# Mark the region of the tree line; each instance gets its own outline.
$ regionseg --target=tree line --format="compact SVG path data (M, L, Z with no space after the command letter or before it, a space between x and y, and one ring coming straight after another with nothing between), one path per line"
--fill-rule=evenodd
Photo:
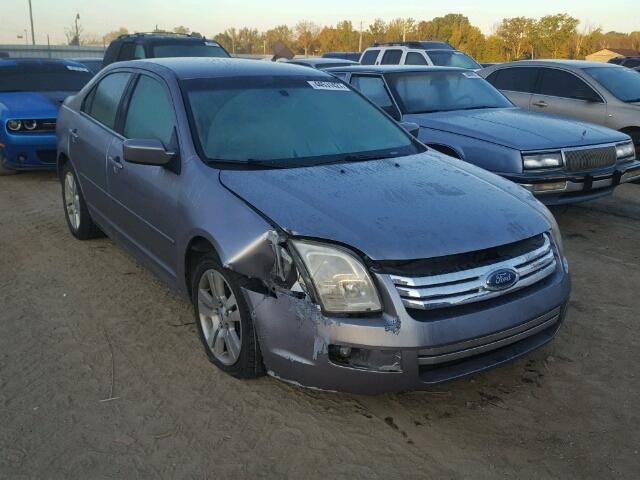
M299 21L295 26L281 25L263 32L251 27L232 27L211 37L233 54L270 54L275 43L281 41L299 55L318 55L331 51L361 51L377 42L424 40L446 41L482 62L496 62L534 58L565 58L582 59L589 54L605 48L623 48L640 50L640 31L625 33L611 31L605 32L600 28L580 25L579 20L567 14L561 13L537 18L521 17L505 18L496 25L493 33L486 35L463 14L449 14L429 20L418 21L412 18L398 18L387 22L382 19L377 19L369 25L355 25L349 20L340 21L334 26L323 26L308 20ZM119 35L128 33L127 28L122 27L97 40L81 42L85 44L107 44ZM180 26L172 30L177 33L192 33L188 27Z

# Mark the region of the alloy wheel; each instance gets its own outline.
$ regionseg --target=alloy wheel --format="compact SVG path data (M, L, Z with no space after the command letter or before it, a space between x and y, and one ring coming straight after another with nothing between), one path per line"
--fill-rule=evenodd
M65 190L65 207L69 221L74 231L78 230L80 226L80 202L79 193L76 182L75 177L72 172L68 171L65 176L64 188Z
M218 361L225 365L230 366L235 364L239 359L242 343L242 324L237 300L228 283L220 272L211 269L204 272L199 281L197 303L198 315L207 346Z

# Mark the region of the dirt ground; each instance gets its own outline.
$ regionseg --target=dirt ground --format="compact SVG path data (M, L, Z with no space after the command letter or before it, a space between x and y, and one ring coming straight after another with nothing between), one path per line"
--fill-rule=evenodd
M569 316L556 341L525 359L490 372L427 391L369 397L309 391L267 377L252 381L238 381L218 371L207 362L196 334L190 307L108 239L80 243L69 235L62 213L59 186L54 175L39 173L0 178L0 478L320 478L324 479L385 478L638 478L640 474L640 294L640 185L625 185L611 198L555 212L564 234L574 285Z

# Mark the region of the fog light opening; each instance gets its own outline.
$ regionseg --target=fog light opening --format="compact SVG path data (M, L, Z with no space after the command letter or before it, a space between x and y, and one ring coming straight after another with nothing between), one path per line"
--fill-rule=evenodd
M24 154L19 154L17 157L18 161L21 163L25 163L27 160L27 156Z
M329 345L329 358L332 363L341 366L361 370L366 370L380 372L402 372L401 365L402 355L400 351L392 350L378 350L348 347L349 346Z

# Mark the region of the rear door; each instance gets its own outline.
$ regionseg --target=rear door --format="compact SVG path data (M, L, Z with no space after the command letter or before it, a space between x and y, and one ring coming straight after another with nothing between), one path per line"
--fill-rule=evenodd
M555 68L543 67L541 71L540 79L537 85L536 91L531 100L531 110L574 118L598 124L604 124L606 120L606 104L599 94L583 80L572 72Z
M539 69L536 67L511 67L497 70L491 73L486 79L506 96L517 106L524 109L530 109L531 101L539 75Z
M121 134L113 142L108 152L107 165L108 186L116 227L124 240L150 260L156 272L170 279L175 277L175 254L176 217L179 170L165 167L134 164L124 161L123 144L126 139L156 139L161 141L166 149L175 151L179 149L176 130L175 111L167 85L161 78L150 74L141 74L134 80L135 84L128 96L118 129Z
M130 72L116 72L103 76L85 98L79 115L74 116L74 123L70 128L70 150L71 160L76 170L86 200L93 214L98 214L102 223L109 218L109 202L107 190L106 163L107 152L116 135L115 128L118 111L123 95L132 76Z

